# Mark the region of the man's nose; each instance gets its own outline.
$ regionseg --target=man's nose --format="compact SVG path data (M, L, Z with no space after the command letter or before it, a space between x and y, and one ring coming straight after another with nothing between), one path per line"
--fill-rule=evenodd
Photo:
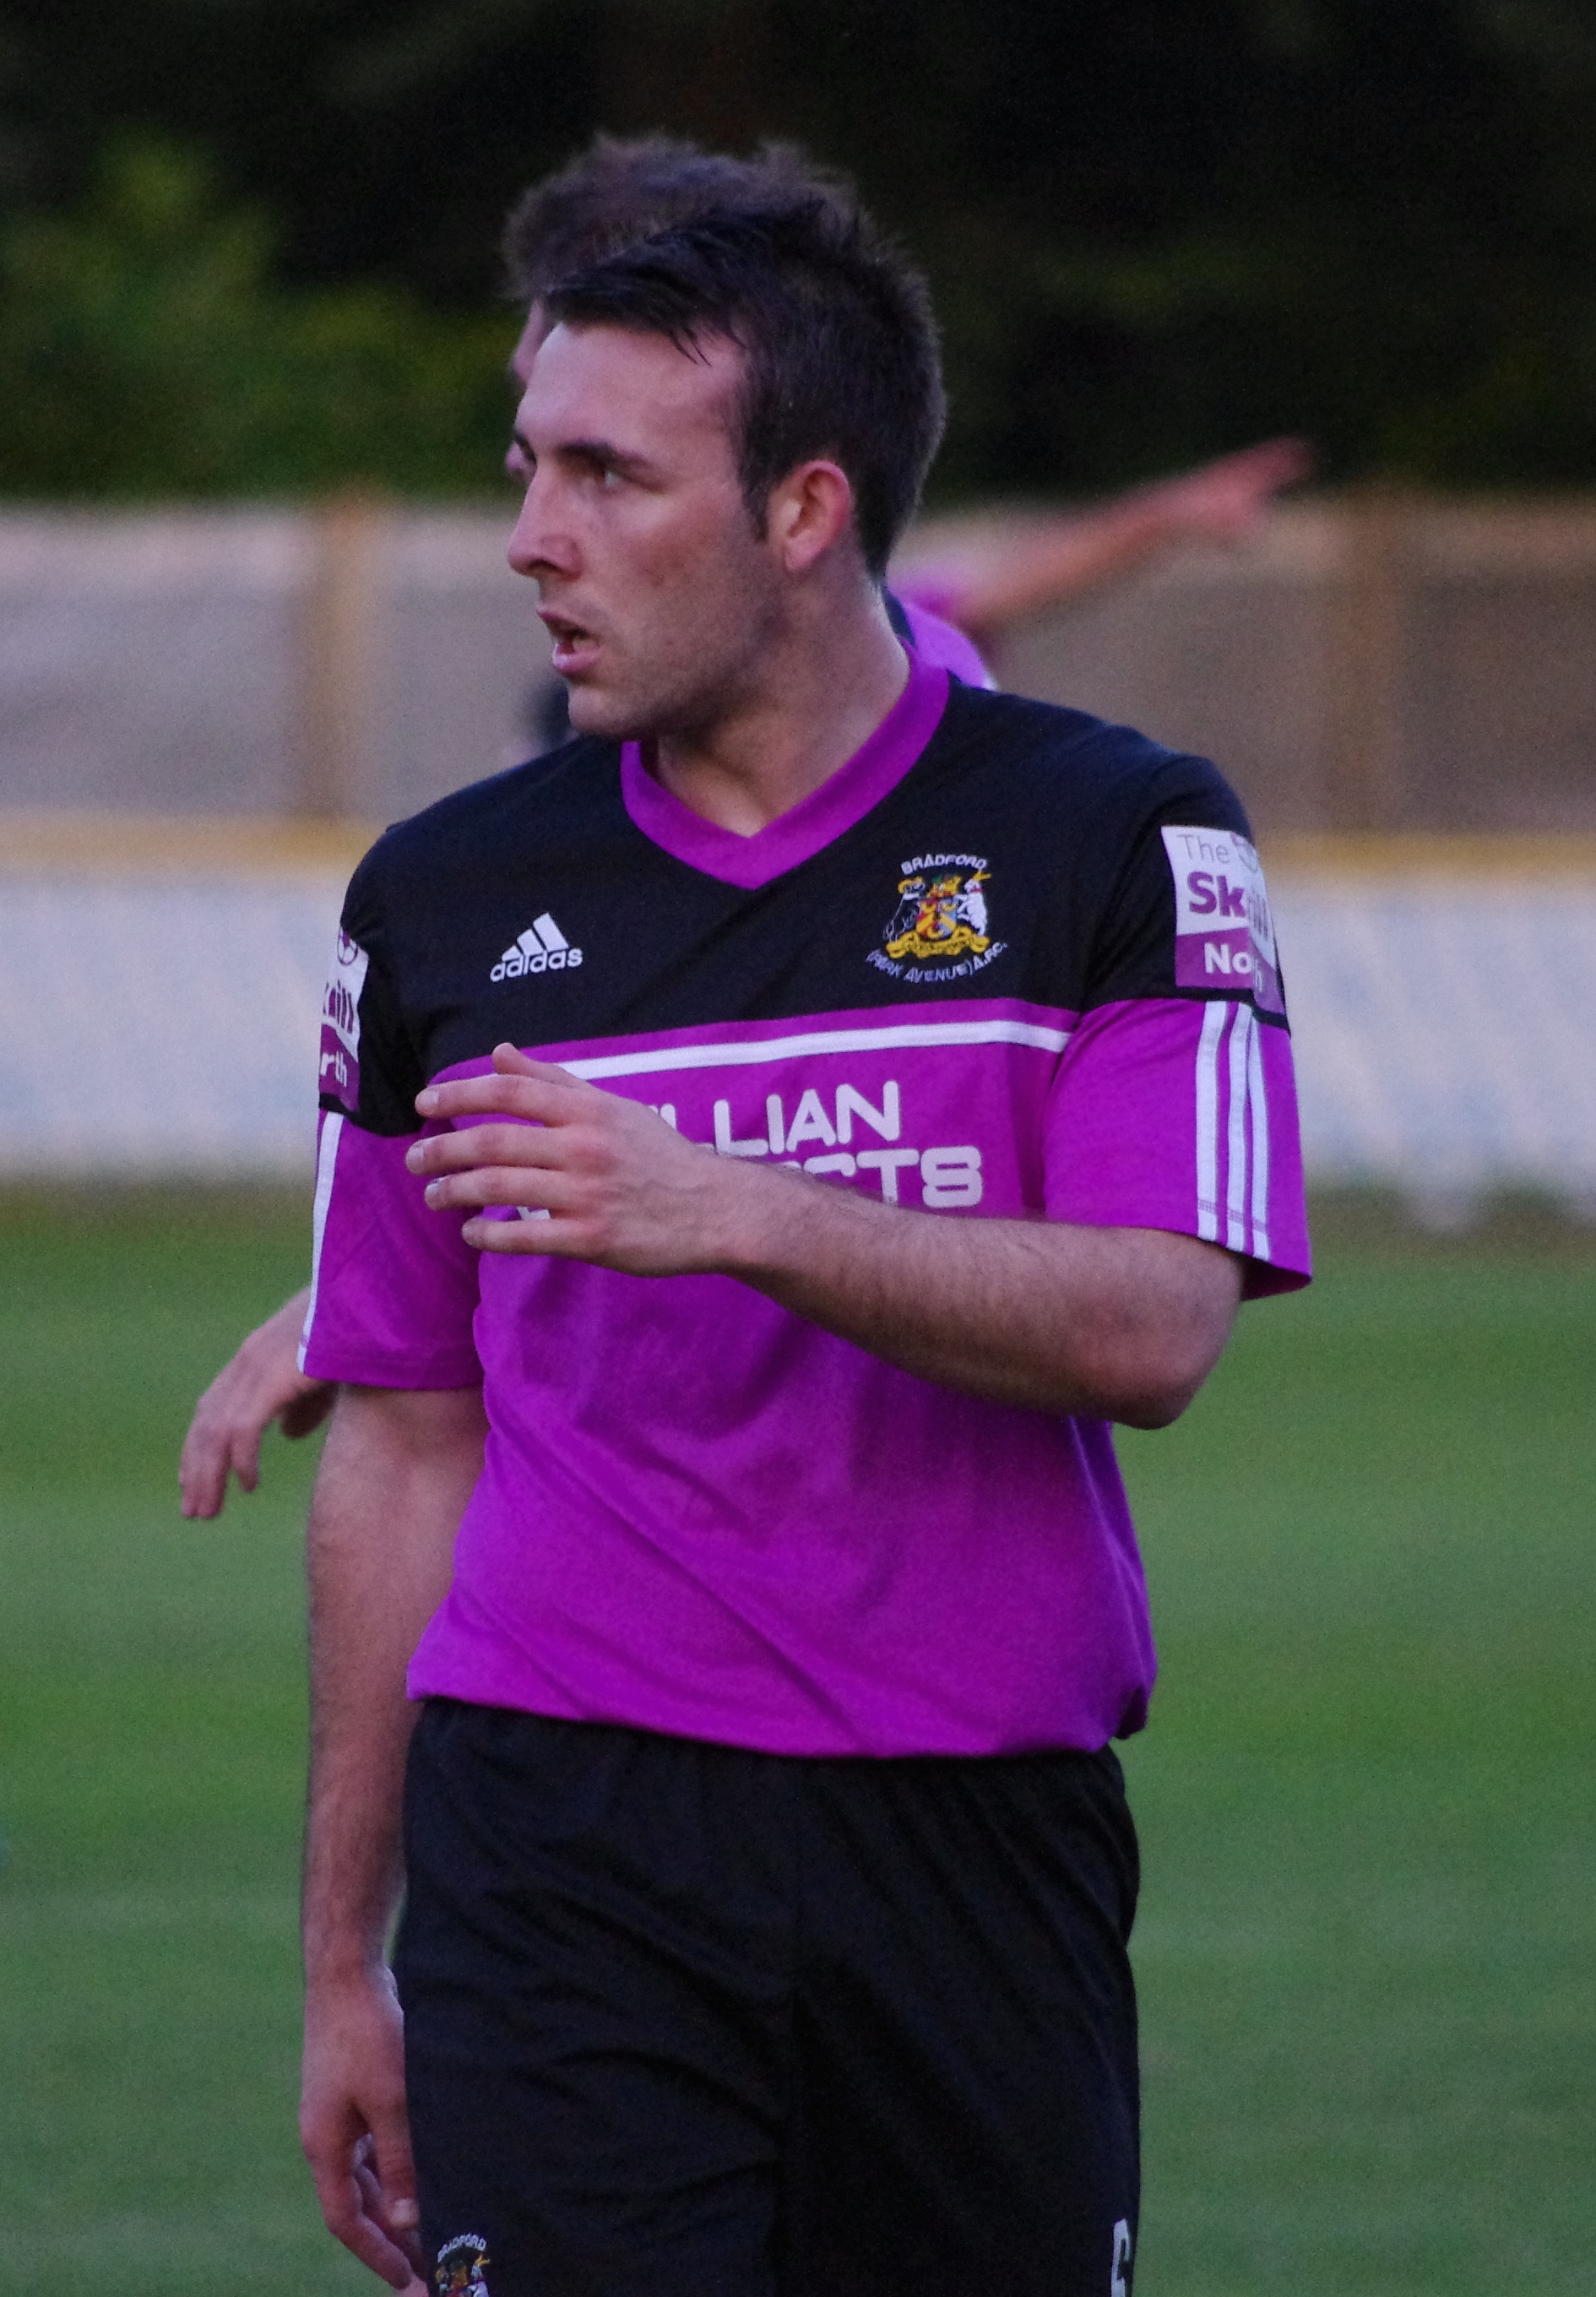
M575 540L559 520L553 490L541 472L533 472L508 544L507 556L510 565L518 573L535 579L550 572L571 574L578 570Z

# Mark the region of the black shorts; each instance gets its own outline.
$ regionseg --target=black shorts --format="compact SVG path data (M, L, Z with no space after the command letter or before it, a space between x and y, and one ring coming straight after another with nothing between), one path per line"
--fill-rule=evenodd
M407 1789L408 1891L397 1956L424 2239L440 2288L485 2290L489 2297L1119 2297L1131 2290L1139 2169L1135 2005L1126 1947L1137 1893L1137 1851L1118 1763L1109 1750L979 1758L802 1759L434 1700L418 1720Z

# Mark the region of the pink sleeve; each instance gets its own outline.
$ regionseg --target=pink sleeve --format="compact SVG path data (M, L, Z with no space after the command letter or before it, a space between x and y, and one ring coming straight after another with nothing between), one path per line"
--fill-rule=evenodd
M317 1378L390 1388L440 1389L475 1386L482 1377L473 1330L479 1293L479 1256L461 1239L459 1214L427 1211L421 1180L406 1170L403 1155L416 1134L392 1137L373 1133L342 1115L323 1113L318 1140L311 1298L300 1356L301 1369Z
M949 601L939 593L934 595L911 584L907 591L899 589L896 593L905 613L917 655L931 666L944 668L967 685L991 689L994 682L975 644L966 634L935 609L937 602L945 607Z
M1297 1288L1311 1273L1291 1046L1285 1028L1259 1020L1248 1000L1201 1000L1149 998L1107 1004L1086 1014L1058 1065L1047 1121L1046 1206L1049 1217L1090 1225L1154 1227L1192 1235L1247 1256L1246 1297Z

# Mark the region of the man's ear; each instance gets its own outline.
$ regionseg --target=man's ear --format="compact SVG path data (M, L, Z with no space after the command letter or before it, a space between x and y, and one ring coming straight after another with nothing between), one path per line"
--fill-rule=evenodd
M772 490L767 512L766 532L786 571L794 574L805 572L851 531L855 515L851 483L839 465L827 459L813 459L799 465Z

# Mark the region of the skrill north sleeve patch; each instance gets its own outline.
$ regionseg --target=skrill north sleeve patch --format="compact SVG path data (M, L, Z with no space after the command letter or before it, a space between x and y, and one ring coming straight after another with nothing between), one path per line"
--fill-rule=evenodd
M1177 986L1220 992L1239 988L1249 992L1260 1011L1283 1012L1272 920L1263 876L1255 848L1235 831L1168 825L1161 831L1173 881L1176 908L1174 976Z
M357 1111L359 1100L359 1001L369 964L369 955L341 928L324 996L318 1077L319 1092L337 1099L350 1114Z

